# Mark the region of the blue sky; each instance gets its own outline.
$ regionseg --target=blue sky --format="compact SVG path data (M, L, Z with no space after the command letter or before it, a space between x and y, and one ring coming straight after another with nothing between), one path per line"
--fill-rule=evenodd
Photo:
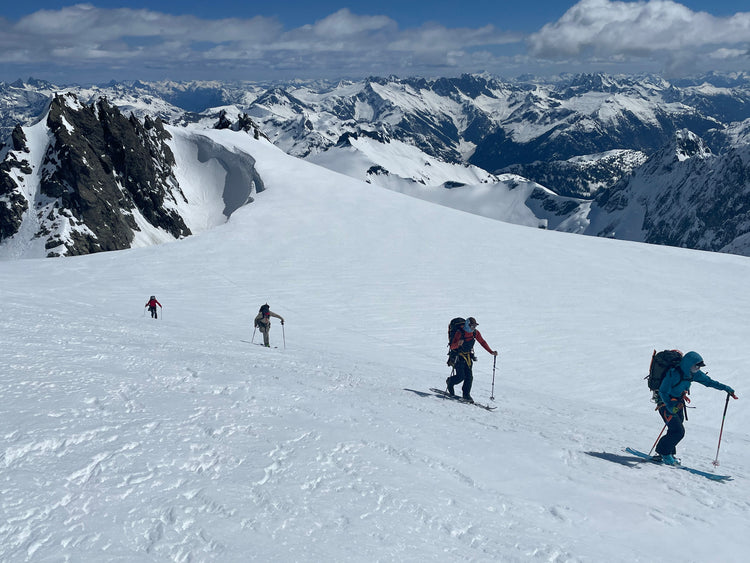
M0 9L0 81L34 77L61 83L105 82L109 80L267 80L301 78L355 78L372 75L445 76L484 71L507 77L528 73L555 74L562 72L658 72L670 77L708 71L750 71L750 6L746 1L601 0L512 2L484 0L346 2L301 0L248 2L179 0L158 2L101 0L83 4L58 2L5 2Z

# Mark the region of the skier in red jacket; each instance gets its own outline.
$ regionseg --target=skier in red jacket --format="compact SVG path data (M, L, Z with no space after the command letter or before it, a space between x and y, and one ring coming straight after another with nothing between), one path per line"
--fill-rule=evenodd
M475 358L473 354L473 348L475 341L479 342L485 350L494 356L499 355L497 351L492 350L476 328L478 324L474 317L469 317L465 322L464 326L455 331L450 344L450 351L457 353L454 366L455 374L445 379L449 395L454 396L454 386L463 381L462 392L463 398L468 401L473 402L470 393L473 381L472 365Z
M161 308L163 308L161 304L156 300L155 296L151 295L149 300L145 306L149 309L152 318L157 319L158 317L157 312L157 308L156 310L157 304Z

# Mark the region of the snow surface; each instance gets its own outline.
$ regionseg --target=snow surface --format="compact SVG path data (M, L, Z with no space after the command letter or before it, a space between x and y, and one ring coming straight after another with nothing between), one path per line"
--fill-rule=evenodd
M308 156L305 160L343 174L398 191L406 191L411 188L427 186L439 186L447 182L470 184L498 181L495 176L478 167L471 165L449 163L428 155L415 146L393 139L383 142L364 136L357 138L350 138L348 146L330 148L323 152ZM388 173L378 176L367 172L373 167L378 167Z
M407 195L485 217L531 227L553 228L567 232L582 232L589 226L588 213L592 204L557 195L541 185L514 174L493 175L475 166L447 163L427 155L414 146L395 140L383 143L364 136L350 139L350 146L330 148L324 152L306 157L307 161L337 172ZM545 209L540 201L530 198L535 189L546 192L560 201L572 201L581 208L579 212L559 217Z
M425 202L354 180L289 157L266 142L226 131L208 133L219 143L251 154L266 188L225 223L198 236L165 245L73 258L0 262L2 292L0 407L0 561L268 561L741 562L749 551L750 459L746 389L750 263L747 258L587 237L519 227ZM628 467L587 453L621 454L625 445L648 451L662 426L643 380L653 347L700 351L711 376L734 387L741 399L728 405L718 471L735 477L726 484L649 463ZM494 381L495 413L424 394L444 384L447 322L456 315L475 315L485 339L501 352ZM712 469L726 394L696 385L680 457L693 468ZM271 350L251 344L253 316L266 300L287 322L273 325ZM492 358L478 348L473 396L491 403ZM154 293L165 307L158 322L144 316L144 303Z

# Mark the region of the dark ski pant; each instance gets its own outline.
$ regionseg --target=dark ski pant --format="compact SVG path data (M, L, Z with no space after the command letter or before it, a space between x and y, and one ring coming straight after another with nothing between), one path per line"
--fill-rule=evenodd
M473 378L472 367L466 363L465 357L457 356L455 363L455 374L448 378L448 386L454 386L463 381L462 390L463 398L469 398L471 389L473 382Z
M683 438L685 434L684 421L684 412L681 408L676 415L667 412L666 408L663 404L659 409L659 413L667 425L667 432L659 441L656 447L656 452L661 455L676 455L676 446Z
M151 317L155 319L158 318L156 306L152 306L148 308L151 314Z

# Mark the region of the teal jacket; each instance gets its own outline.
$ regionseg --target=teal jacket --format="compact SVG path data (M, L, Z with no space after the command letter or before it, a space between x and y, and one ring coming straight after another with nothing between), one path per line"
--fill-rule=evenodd
M730 394L734 394L734 390L728 386L714 380L698 369L695 373L691 373L691 368L697 364L703 362L702 358L697 352L691 351L684 355L679 367L670 369L665 375L659 388L659 396L670 412L676 413L682 405L682 397L690 388L692 382L696 382L705 386L725 391Z

